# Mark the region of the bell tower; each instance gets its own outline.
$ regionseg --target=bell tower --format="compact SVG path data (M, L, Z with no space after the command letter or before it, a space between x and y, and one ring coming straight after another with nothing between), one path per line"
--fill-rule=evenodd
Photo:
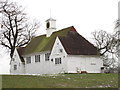
M50 18L46 20L46 34L47 32L46 36L49 37L53 34L52 33L56 31L56 20L52 18Z

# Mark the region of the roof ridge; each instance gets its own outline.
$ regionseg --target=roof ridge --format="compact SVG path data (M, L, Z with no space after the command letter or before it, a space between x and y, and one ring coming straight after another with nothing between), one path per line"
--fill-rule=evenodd
M75 27L71 26L60 30L53 33L52 34L50 37L46 37L46 35L42 35L32 38L32 39L28 44L27 46L26 44L26 48L24 54L23 52L24 55L29 54L35 52L39 52L45 50L43 51L47 50L45 51L50 50L51 50L51 48L53 45L56 37L59 36L65 36L69 34L67 33L71 31L69 30L74 30L74 28ZM50 45L46 45L49 43L50 43Z
M68 53L68 54L79 55L84 55L82 54L91 55L95 55L97 51L97 50L88 40L78 33L74 27L75 26L72 26L65 28L55 32L54 31L50 37L46 37L46 35L41 35L36 37L32 39L26 47L25 51L24 51L23 55L27 55L33 53L45 51L50 51L52 48L54 44L56 37L61 38L60 41L61 39L63 43L65 48ZM88 50L86 49L84 48L88 48Z
M74 26L69 26L69 27L61 29L52 33L52 34L55 33L68 29L70 30L73 31L75 30L76 31L75 29ZM42 34L44 35L39 35L35 37L34 37L31 39L37 38L42 36L46 36L46 34ZM74 28L74 30L69 29L70 28Z
M56 31L52 33L56 33L64 30L68 30L68 29L72 31L77 31L75 29L74 26L69 26L69 27L61 29L57 31ZM69 28L73 28L74 30L73 30Z

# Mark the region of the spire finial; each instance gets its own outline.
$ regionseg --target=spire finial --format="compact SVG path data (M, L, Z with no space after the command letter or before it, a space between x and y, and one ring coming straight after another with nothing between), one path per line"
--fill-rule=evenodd
M50 10L50 19L51 17L51 8Z

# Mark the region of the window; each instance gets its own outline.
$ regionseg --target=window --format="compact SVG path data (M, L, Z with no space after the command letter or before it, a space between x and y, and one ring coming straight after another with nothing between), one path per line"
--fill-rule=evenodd
M26 64L32 63L31 62L31 57L27 57L26 60Z
M49 61L49 59L50 53L46 53L45 56L45 61Z
M59 43L56 44L59 45Z
M46 27L49 28L50 27L50 23L48 22L47 21Z
M61 58L55 58L55 64L61 64Z
M64 51L61 49L59 49L59 52L62 53Z
M14 65L14 70L17 70L17 65Z
M40 55L35 55L35 62L40 62Z

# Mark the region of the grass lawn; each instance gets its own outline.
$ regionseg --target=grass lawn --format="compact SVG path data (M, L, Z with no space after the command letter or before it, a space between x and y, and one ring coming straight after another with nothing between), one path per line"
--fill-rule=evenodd
M2 75L2 88L118 88L118 74L58 74L56 75Z

